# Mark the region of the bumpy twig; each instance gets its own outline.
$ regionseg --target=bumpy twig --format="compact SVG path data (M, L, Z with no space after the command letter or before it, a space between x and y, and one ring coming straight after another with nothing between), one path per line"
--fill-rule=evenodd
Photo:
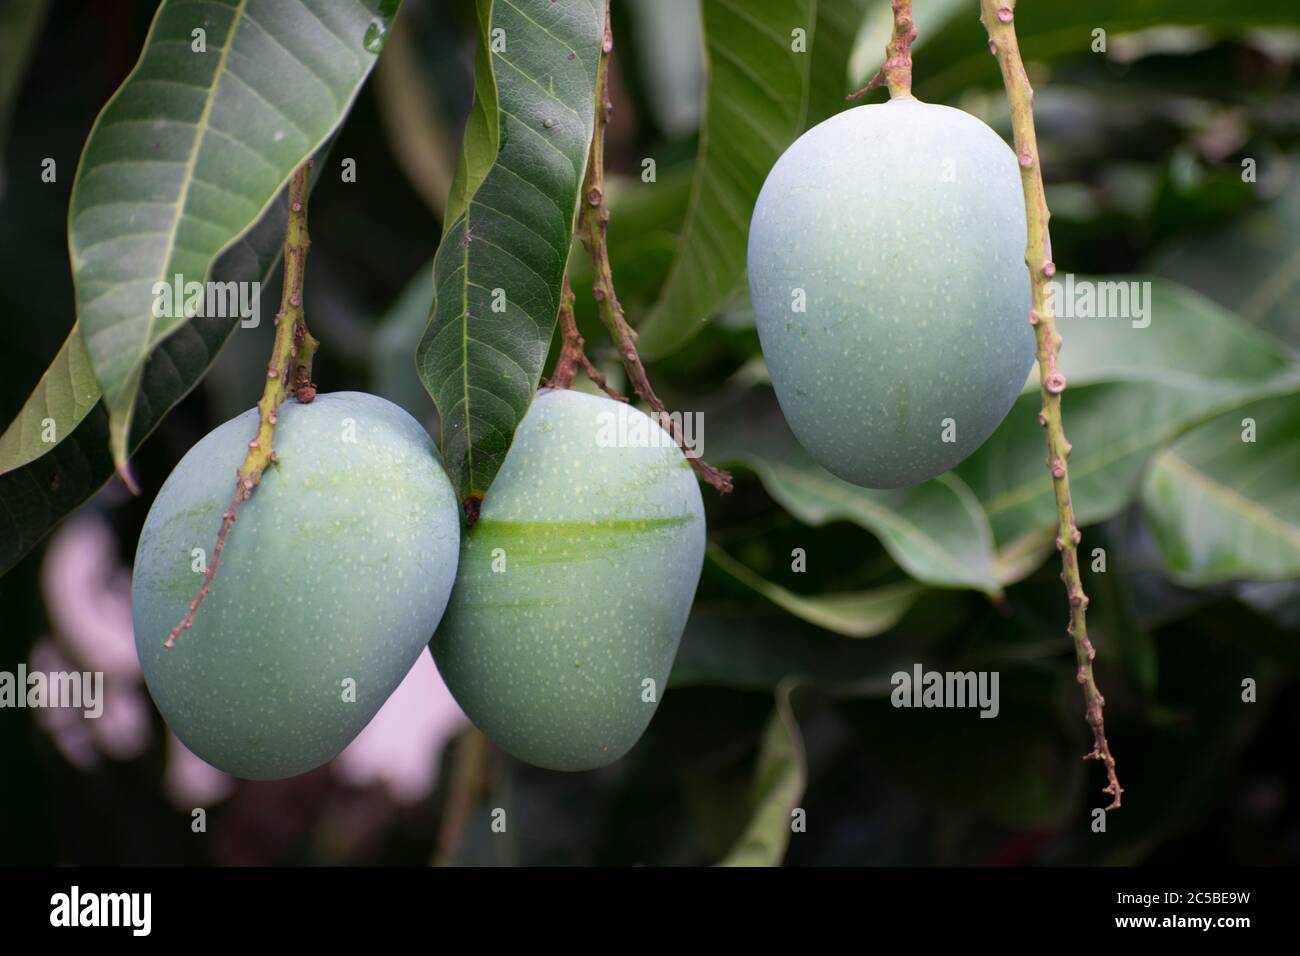
M890 39L886 47L886 58L883 65L866 86L846 96L847 100L856 100L882 84L887 86L891 99L910 97L912 80L911 45L917 35L912 15L912 0L892 0L893 28Z
M562 336L561 351L548 384L550 388L563 389L570 388L580 366L590 380L616 401L626 402L628 400L609 385L606 377L591 362L585 354L585 341L577 326L573 310L574 296L566 273L563 282L559 315L559 323Z
M607 247L609 212L605 201L604 180L604 145L605 131L612 107L608 91L609 62L613 46L608 0L606 0L605 30L597 72L595 122L583 190L578 232L590 255L593 273L593 292L601 319L612 337L633 389L647 403L674 440L687 454L688 460L700 478L722 493L732 490L732 478L729 473L707 464L700 458L689 453L680 429L654 391L635 346L636 333L627 322L615 291Z
M1086 702L1086 718L1094 734L1094 748L1086 757L1104 763L1109 781L1103 792L1113 796L1107 810L1120 808L1122 791L1105 733L1103 713L1104 701L1095 681L1093 671L1094 649L1087 636L1086 611L1089 603L1082 586L1077 549L1082 538L1074 519L1067 464L1071 449L1062 425L1061 400L1067 381L1056 363L1061 340L1057 331L1047 285L1054 274L1048 226L1050 215L1045 196L1033 118L1033 92L1023 65L1014 26L1015 0L981 0L981 19L987 29L991 49L1001 69L1012 117L1015 150L1020 168L1027 215L1026 261L1032 282L1032 310L1028 318L1035 331L1042 398L1039 422L1046 430L1049 453L1047 464L1053 479L1058 521L1057 547L1062 554L1063 573L1070 609L1069 631L1076 648L1077 676Z
M237 470L236 489L230 506L223 514L215 548L204 574L199 592L190 605L184 618L169 634L163 646L174 647L178 636L193 625L196 612L210 591L229 532L236 520L240 505L249 498L268 467L277 461L272 442L279 409L291 390L298 401L306 403L315 397L316 389L311 380L312 361L319 344L306 328L303 305L303 280L309 239L307 229L307 185L310 159L292 177L289 188L289 211L283 252L284 276L280 309L275 318L276 332L263 395L258 404L259 426L255 437L250 441L244 462Z

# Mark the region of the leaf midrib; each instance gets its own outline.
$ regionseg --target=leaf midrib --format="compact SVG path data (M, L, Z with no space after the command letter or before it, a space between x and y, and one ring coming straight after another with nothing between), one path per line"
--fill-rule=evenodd
M228 56L244 17L247 0L240 0L233 12L230 28L224 41L203 108L196 124L196 134L185 165L181 191L175 204L175 212L158 281L166 281L176 244L176 239L193 182L197 158L208 131L212 109L219 91ZM148 355L157 323L157 318L151 309L135 365L143 363Z
M1244 517L1248 522L1256 526L1268 536L1285 542L1300 551L1300 530L1285 517L1270 510L1257 501L1247 498L1208 474L1170 450L1162 453L1157 464L1176 472L1210 496L1217 499L1229 510Z

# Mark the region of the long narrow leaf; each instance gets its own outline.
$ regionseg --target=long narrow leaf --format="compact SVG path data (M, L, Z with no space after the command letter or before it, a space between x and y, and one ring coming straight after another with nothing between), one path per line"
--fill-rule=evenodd
M744 286L747 233L753 207L765 178L780 155L803 130L845 106L849 57L863 6L860 0L701 0L709 75L709 91L690 208L679 252L658 302L640 327L639 351L647 359L665 355L689 339Z
M259 221L297 166L314 153L342 121L374 63L381 36L396 10L396 0L356 0L326 4L292 0L164 0L155 17L138 64L98 116L81 157L69 212L69 239L81 336L104 397L115 466L125 469L131 425L149 355L192 316L157 307L156 285L206 281L218 256Z
M596 75L604 29L604 3L596 0L478 0L479 36L475 97L452 189L443 238L434 260L434 310L416 356L419 374L441 415L443 460L463 498L483 495L497 472L536 389L552 336L594 121Z

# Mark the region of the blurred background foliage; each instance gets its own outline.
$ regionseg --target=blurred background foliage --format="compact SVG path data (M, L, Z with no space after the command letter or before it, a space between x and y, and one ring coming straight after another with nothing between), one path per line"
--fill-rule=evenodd
M743 288L743 231L729 214L771 166L759 127L786 140L833 110L878 67L890 18L882 0L759 2L676 0L615 0L614 118L609 131L610 253L620 297L643 336L652 377L670 408L704 411L706 458L736 469L737 490L723 499L706 489L711 548L665 702L644 740L627 758L600 772L562 776L487 751L476 735L426 741L438 784L412 800L325 768L294 780L213 790L207 837L191 835L189 805L169 794L161 723L150 707L141 719L158 731L140 749L76 761L31 711L0 712L0 860L65 863L348 863L695 864L711 862L813 864L1291 863L1300 862L1300 776L1294 756L1300 717L1300 176L1300 9L1290 0L1227 5L1209 0L1021 0L1016 23L1031 76L1058 270L1152 282L1151 324L1063 318L1066 424L1092 604L1090 623L1125 800L1103 836L1088 829L1104 778L1091 762L1053 543L1053 511L1033 388L987 445L954 473L905 492L864 492L819 470L788 436L768 384ZM432 302L430 265L472 87L473 4L406 0L377 69L331 150L357 161L356 185L323 174L312 197L307 316L323 345L315 376L324 389L370 389L436 424L411 358ZM73 170L94 116L135 62L154 4L124 1L100 4L10 2L0 8L0 308L0 422L14 417L75 318L65 223ZM142 498L109 484L86 506L112 533L104 563L128 567L149 501L174 464L203 433L256 402L272 327L235 333L201 385L179 404L135 457ZM1005 101L974 1L917 0L916 95L971 111L1009 137ZM48 577L49 540L0 579L0 669L13 670L61 628ZM1001 715L891 708L889 675L919 662L927 669L1000 671ZM744 23L771 14L776 22L816 18L811 58L749 70L763 42ZM594 312L585 262L571 262L579 322L600 365L621 380ZM58 182L39 183L42 158L58 158ZM806 811L807 831L789 838L790 809ZM490 832L495 807L508 810L507 834ZM1258 681L1258 703L1242 703L1243 679ZM1244 418L1256 422L1256 441L1241 441Z

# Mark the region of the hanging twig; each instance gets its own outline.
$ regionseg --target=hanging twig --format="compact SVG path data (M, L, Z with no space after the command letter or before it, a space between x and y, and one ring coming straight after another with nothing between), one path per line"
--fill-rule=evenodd
M250 441L244 462L237 470L236 490L229 508L224 512L214 551L205 571L200 589L180 623L172 629L164 643L164 647L174 647L178 636L192 625L199 607L210 592L227 538L243 501L247 500L261 480L265 469L276 462L272 441L279 409L291 390L298 401L306 403L314 399L316 391L311 379L312 362L319 343L306 328L303 305L303 281L309 240L307 228L307 186L311 159L294 173L289 186L289 209L283 253L284 273L281 304L275 319L276 331L263 394L258 404L259 426L255 437Z
M577 326L573 310L574 296L566 273L563 281L559 314L559 323L562 337L561 351L548 384L550 388L565 389L571 387L578 368L582 368L590 380L616 401L624 402L628 400L609 385L606 378L591 362L585 354L585 341Z
M886 58L882 66L866 86L846 96L846 100L855 100L881 85L887 85L891 99L910 97L912 80L911 45L917 35L912 15L912 0L892 0L893 28L886 50Z
M703 480L723 494L732 490L732 475L704 462L686 447L681 430L653 389L635 346L636 333L627 322L615 291L607 246L609 212L605 200L603 169L605 131L612 108L608 90L609 62L613 46L609 14L609 0L606 0L605 30L597 74L595 123L582 195L579 234L591 257L593 273L593 293L602 322L610 333L634 391L649 405L659 422L684 451L691 466Z
M1068 631L1076 645L1077 677L1085 697L1086 717L1094 736L1094 748L1086 757L1104 763L1109 781L1103 792L1113 796L1107 811L1121 806L1122 789L1117 778L1116 765L1106 739L1103 713L1104 701L1093 675L1094 649L1087 636L1086 611L1089 603L1082 586L1077 550L1082 536L1076 524L1071 499L1067 464L1071 449L1063 428L1060 397L1066 388L1066 379L1056 363L1061 340L1057 331L1047 284L1055 273L1048 227L1050 214L1045 197L1032 110L1033 92L1023 65L1014 26L1015 0L981 0L981 17L1002 74L1011 112L1015 152L1019 162L1027 216L1026 262L1032 281L1032 309L1028 318L1035 331L1042 400L1039 422L1045 428L1049 452L1047 464L1053 480L1058 520L1057 548L1062 552L1063 573L1070 608Z

